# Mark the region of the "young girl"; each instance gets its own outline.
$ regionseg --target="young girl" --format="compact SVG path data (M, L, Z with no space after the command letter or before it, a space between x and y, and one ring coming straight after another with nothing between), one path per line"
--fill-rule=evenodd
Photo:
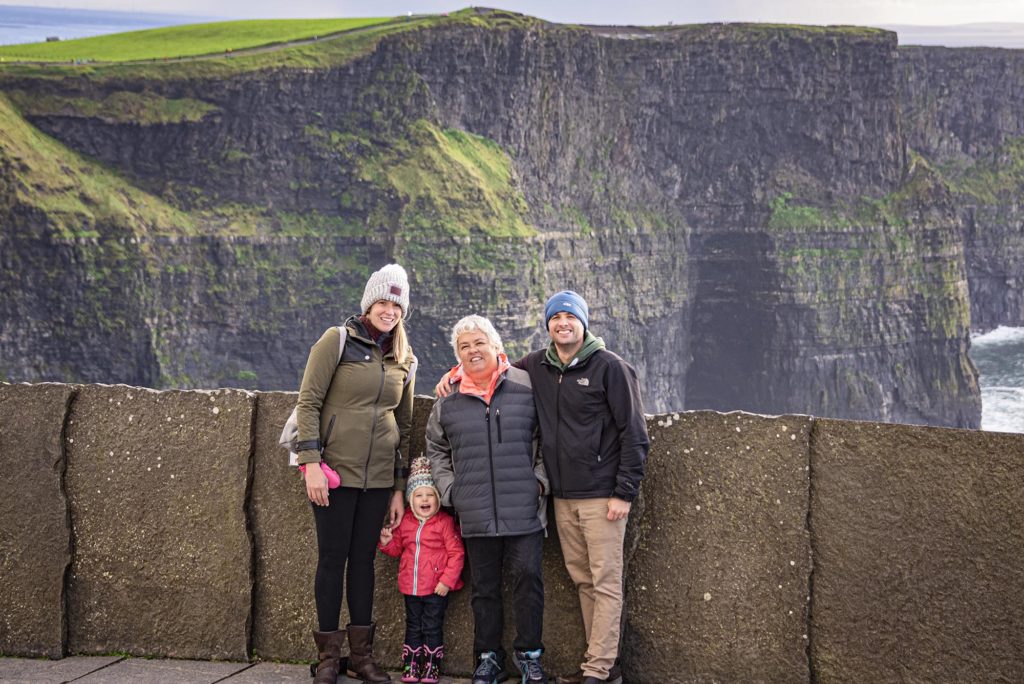
M443 639L443 623L449 591L463 587L461 576L465 554L460 535L451 516L440 510L440 498L432 480L429 461L421 456L413 462L407 482L406 494L410 504L396 528L384 527L380 533L379 548L391 557L400 557L398 580L399 590L405 595L406 631L403 649L403 682L437 683L444 654Z

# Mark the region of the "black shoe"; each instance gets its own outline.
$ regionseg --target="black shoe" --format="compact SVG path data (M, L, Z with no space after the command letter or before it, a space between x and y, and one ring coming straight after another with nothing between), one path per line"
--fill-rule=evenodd
M479 659L479 663L473 674L472 684L497 684L506 680L508 676L503 667L498 661L496 652L491 651L481 652Z
M548 680L546 675L540 665L541 649L529 651L513 651L513 660L522 675L522 684L548 684Z

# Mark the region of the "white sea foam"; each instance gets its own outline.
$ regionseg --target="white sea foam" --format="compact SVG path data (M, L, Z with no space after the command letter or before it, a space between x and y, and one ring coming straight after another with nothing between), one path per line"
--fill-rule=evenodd
M981 335L972 337L972 346L977 345L981 346L998 345L1018 343L1024 343L1024 328L1000 326L996 329Z
M971 358L979 369L982 405L981 429L993 431L1024 433L1024 328L1001 326L991 332L972 338Z

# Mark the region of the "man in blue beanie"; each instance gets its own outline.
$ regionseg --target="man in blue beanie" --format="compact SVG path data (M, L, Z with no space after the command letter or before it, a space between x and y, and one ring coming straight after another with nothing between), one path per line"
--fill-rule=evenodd
M626 361L606 349L603 341L589 331L589 307L577 292L566 290L552 295L545 304L545 322L552 343L545 349L534 351L513 364L529 373L538 414L544 463L549 477L561 547L567 569L577 587L588 647L580 671L556 679L557 684L596 684L621 680L617 661L623 598L623 545L627 519L645 471L649 442L636 372ZM449 391L447 374L435 389L443 396Z

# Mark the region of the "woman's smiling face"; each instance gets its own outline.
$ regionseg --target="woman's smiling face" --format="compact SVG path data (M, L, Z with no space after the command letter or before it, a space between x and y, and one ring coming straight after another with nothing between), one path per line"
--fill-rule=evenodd
M387 300L379 300L371 306L367 315L372 325L380 332L390 332L398 323L401 319L402 315L402 309L397 303Z
M489 374L498 366L497 358L498 352L486 334L480 330L459 334L456 345L459 359L465 371L474 377Z

